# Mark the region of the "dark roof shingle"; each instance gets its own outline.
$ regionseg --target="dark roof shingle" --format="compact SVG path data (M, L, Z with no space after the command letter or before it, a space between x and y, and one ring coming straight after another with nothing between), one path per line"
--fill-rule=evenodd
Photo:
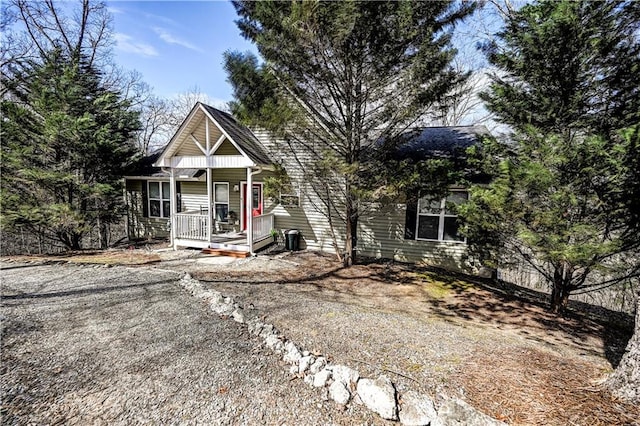
M262 145L251 131L247 127L240 123L231 115L208 105L202 104L205 109L211 116L240 147L250 159L256 163L265 165L274 163L265 150Z
M415 160L423 160L428 158L441 157L459 157L464 156L466 149L472 146L480 143L483 136L489 136L490 134L487 128L481 125L471 126L429 127L413 129L407 132L402 135L395 151L396 156L403 159L408 158Z

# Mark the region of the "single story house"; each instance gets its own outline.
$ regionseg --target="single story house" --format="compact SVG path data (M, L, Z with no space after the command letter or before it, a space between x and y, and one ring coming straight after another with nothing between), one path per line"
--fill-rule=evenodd
M290 142L271 137L267 132L248 129L229 114L198 102L163 150L145 159L125 177L126 195L128 207L128 233L130 238L169 237L173 248L180 246L229 250L253 253L271 243L276 235L287 229L298 229L301 236L301 247L329 251L342 246L344 237L336 233L341 227L332 227L330 210L318 198L316 184L305 173L305 151L296 149ZM396 259L402 261L422 261L447 268L461 269L467 242L457 233L456 215L446 209L445 199L434 203L421 198L417 203L384 205L364 210L359 220L357 250L363 255ZM434 127L417 129L409 133L397 154L419 159L437 152L447 154L477 143L479 135L489 134L484 126ZM283 166L291 180L291 191L276 198L264 197L264 179L276 175L277 165ZM464 201L468 197L463 188L453 188L447 200L456 203Z

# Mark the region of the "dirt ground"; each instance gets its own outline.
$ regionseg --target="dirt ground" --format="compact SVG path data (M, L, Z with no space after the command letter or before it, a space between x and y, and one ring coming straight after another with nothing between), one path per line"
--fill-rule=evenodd
M287 367L278 356L264 346L241 325L212 313L206 305L183 290L178 283L179 275L168 271L89 265L0 262L2 277L2 302L0 306L0 424L5 425L268 425L385 424L376 415L357 405L343 411L308 386L292 387Z
M265 313L266 319L308 348L333 356L336 361L359 368L365 375L390 374L400 389L414 389L426 391L436 398L444 395L461 397L482 411L509 424L566 425L608 425L639 424L640 412L637 407L614 400L598 384L621 358L631 328L614 326L588 317L578 310L566 318L559 318L546 311L543 303L531 295L525 298L518 289L468 279L446 273L403 264L373 262L348 268L341 267L334 257L313 252L302 252L276 256L259 256L249 261L220 265L211 271L201 267L191 268L194 276L216 289L252 304Z
M593 317L576 304L570 316L562 318L549 314L538 296L524 290L423 268L390 262L372 262L345 269L331 256L309 251L293 253L273 253L235 261L200 256L197 251L165 251L135 250L140 253L159 255L161 262L150 259L143 268L163 268L189 272L208 286L253 307L287 336L309 350L328 355L336 362L352 366L368 378L387 373L401 392L410 389L426 392L437 400L457 395L482 411L509 424L526 425L638 425L639 408L613 399L599 384L619 361L630 333L630 324L612 323Z

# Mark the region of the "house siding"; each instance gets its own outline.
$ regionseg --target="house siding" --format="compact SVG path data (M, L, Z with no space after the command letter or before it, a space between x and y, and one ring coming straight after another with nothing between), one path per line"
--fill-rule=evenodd
M200 156L204 154L191 138L189 134L186 133L182 136L182 140L177 148L175 152L175 156ZM206 147L206 142L205 121L201 119L197 125L191 133L200 144L204 147ZM223 133L211 122L209 126L210 134L210 144L214 145Z
M126 186L127 220L128 237L131 240L158 238L169 238L170 234L168 223L168 218L151 218L143 216L146 209L143 205L145 201L143 195L143 185L146 185L147 180L132 180L126 179Z
M287 207L280 205L271 205L269 211L275 215L275 227L280 230L295 228L301 231L303 247L334 252L336 244L341 252L344 247L344 239L345 226L339 218L340 211L331 211L331 215L312 186L309 177L305 175L305 169L316 160L305 148L288 145L285 141L270 136L268 132L261 130L252 130L256 136L278 162L284 167L292 181L300 190L300 207ZM358 233L357 250L360 255L382 258L388 258L405 262L420 262L453 270L467 270L465 263L466 244L457 242L442 242L405 239L406 204L380 205L371 204L362 208L358 223ZM329 221L329 216L336 218L333 235ZM340 209L340 197L335 192L331 195L337 202Z
M254 134L276 161L285 168L294 186L299 189L300 201L300 206L285 206L271 203L267 208L267 212L274 214L274 227L281 232L290 229L298 229L301 234L301 248L305 248L333 252L337 247L341 250L344 245L344 227L340 225L334 227L336 233L333 235L328 217L337 218L339 213L331 210L331 214L313 188L311 180L305 173L307 166L313 163L315 159L308 151L302 147L291 146L281 139L273 138L268 132L258 129L252 129Z
M207 191L206 182L181 182L181 209L183 212L200 211L201 208L206 208L208 204L207 199Z
M371 204L365 207L364 212L359 218L358 235L358 252L363 255L379 258L387 258L405 262L420 262L453 270L467 270L468 268L465 262L466 244L460 242L438 241L426 241L405 239L406 204L378 205Z
M241 154L232 143L227 140L224 140L223 142L218 148L215 152L214 155L241 155Z

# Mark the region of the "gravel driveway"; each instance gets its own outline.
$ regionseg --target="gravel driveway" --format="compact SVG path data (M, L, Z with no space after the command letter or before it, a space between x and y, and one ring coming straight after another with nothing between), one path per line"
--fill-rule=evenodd
M357 405L345 412L338 410L333 402L324 401L322 394L297 381L293 382L284 365L240 324L218 318L177 286L177 274L159 270L63 265L35 265L11 263L2 265L2 360L1 375L3 424L317 424L379 424L380 419Z

